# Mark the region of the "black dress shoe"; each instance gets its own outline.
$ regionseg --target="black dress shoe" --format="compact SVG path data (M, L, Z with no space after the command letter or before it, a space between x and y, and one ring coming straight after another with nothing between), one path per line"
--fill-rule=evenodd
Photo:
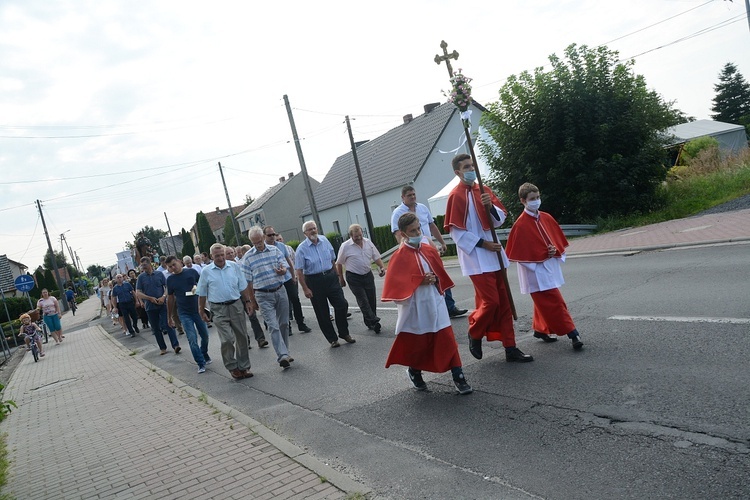
M556 337L551 337L547 334L542 333L535 331L534 330L533 337L543 340L546 343L552 343L557 341L559 339Z
M582 349L584 344L583 343L580 338L580 336L576 336L572 338L572 345L574 350L580 350Z
M533 361L533 356L525 354L520 350L516 347L506 349L506 362L529 362Z
M453 310L449 311L449 317L452 318L459 317L467 313L469 309L464 309L454 308Z
M469 335L469 349L471 354L477 359L482 359L483 354L482 351L482 340L480 339L477 340L470 337Z
M299 325L298 328L301 333L308 333L312 331L306 324L301 324L303 325Z

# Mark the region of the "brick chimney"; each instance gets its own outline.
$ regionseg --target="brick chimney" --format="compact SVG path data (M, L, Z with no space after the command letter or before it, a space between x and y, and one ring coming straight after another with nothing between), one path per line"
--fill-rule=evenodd
M289 172L288 174L288 178L291 179L294 175L294 173L293 172Z
M283 183L285 181L285 177L283 176L282 175L279 179L279 183Z
M424 106L424 112L427 113L428 113L440 105L440 103L430 103L425 105Z
M403 120L404 124L407 124L413 120L413 116L412 114L408 114L403 116Z

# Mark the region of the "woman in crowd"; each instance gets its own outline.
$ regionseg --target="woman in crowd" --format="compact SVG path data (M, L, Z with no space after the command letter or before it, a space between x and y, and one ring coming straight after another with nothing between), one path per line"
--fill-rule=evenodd
M57 345L60 344L63 338L61 328L61 312L58 300L53 296L50 295L48 289L44 288L41 292L42 296L37 303L37 308L41 310L43 314L43 319Z

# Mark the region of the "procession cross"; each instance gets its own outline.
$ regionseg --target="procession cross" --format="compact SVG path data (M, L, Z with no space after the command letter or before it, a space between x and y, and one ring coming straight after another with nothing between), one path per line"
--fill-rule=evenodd
M447 51L448 44L443 40L440 45L443 51L443 55L436 55L434 60L439 66L442 61L445 61L447 66L450 78L454 77L453 76L453 71L450 59L458 60L459 54L455 49L450 55Z

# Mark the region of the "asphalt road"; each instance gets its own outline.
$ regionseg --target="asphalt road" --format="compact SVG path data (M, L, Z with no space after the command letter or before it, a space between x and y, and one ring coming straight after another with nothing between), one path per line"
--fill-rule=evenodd
M384 331L379 336L365 329L352 296L346 291L354 313L349 326L358 343L331 350L319 330L310 307L304 309L313 333L291 337L294 368L282 372L271 349L251 349L254 378L234 383L221 365L218 340L212 328L210 352L216 362L200 376L182 336L183 354L161 356L150 334L131 340L117 333L119 340L174 376L253 417L323 461L373 488L379 498L582 498L747 498L750 494L750 293L749 245L738 244L622 255L570 258L563 269L567 280L562 292L586 344L582 352L574 352L567 340L547 345L530 337L531 300L519 294L514 268L509 274L519 316L516 326L519 347L536 358L532 364L506 364L500 343L486 344L484 360L476 361L467 351L466 318L452 320L468 380L476 391L470 396L457 396L448 374L426 376L429 392L414 392L401 367L384 368L397 313L389 303L380 310ZM459 305L473 306L473 288L457 267L449 267Z

